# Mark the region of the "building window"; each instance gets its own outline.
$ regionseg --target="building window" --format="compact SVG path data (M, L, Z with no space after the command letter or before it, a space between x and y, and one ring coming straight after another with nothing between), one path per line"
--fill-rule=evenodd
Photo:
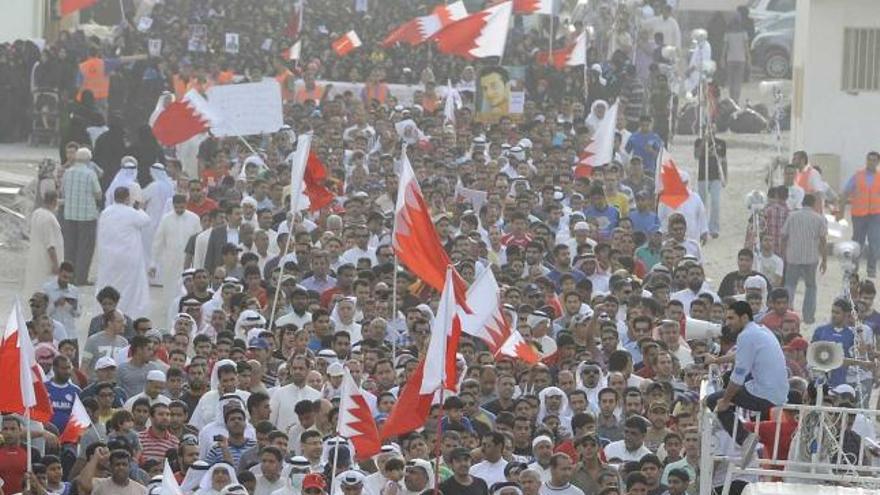
M842 63L842 90L849 92L871 91L875 92L880 91L880 28L844 28L844 41Z

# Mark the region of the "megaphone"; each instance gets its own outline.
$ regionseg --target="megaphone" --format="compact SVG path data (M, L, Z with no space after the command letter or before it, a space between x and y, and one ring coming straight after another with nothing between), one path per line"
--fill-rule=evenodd
M720 324L704 320L696 319L690 317L686 317L685 328L685 338L687 341L694 340L703 340L720 337L722 333L722 328Z
M844 349L840 343L828 342L815 342L810 344L807 350L807 363L810 368L820 371L825 372L831 371L841 367L843 365L845 357Z

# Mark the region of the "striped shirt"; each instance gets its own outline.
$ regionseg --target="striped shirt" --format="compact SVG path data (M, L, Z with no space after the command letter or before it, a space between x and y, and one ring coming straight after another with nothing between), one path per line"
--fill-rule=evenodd
M161 434L152 427L137 434L142 447L142 457L144 461L154 459L162 462L166 458L168 450L177 450L179 443L179 439L167 430Z
M827 221L812 208L803 207L789 214L782 228L782 236L786 239L785 262L791 264L816 264L820 261L819 239L827 237Z
M256 446L257 442L254 440L246 437L244 441L241 445L236 445L230 442L228 444L228 448L233 460L232 465L237 466L239 465L242 455L248 450ZM212 465L219 462L224 462L223 452L219 445L214 444L209 451L205 458L207 463Z
M99 214L95 195L101 193L101 188L96 172L83 163L76 163L65 172L62 179L62 185L64 196L64 216L66 220L81 221L97 220Z

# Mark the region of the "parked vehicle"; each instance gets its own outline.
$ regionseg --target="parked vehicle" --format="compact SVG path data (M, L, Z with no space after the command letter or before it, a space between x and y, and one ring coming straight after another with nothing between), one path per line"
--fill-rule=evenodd
M752 66L762 69L769 78L778 79L790 77L791 71L793 50L795 18L794 14L787 14L774 21L763 23L752 42L751 46Z
M756 25L764 21L769 21L784 15L789 14L794 12L796 7L796 0L750 0L749 7L750 17L755 21Z

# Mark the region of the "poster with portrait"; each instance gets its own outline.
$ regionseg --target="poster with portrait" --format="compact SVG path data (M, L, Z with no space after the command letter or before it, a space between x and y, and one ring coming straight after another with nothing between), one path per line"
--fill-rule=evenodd
M486 123L495 123L502 117L509 117L515 120L521 119L525 100L525 67L519 66L490 66L482 69L478 74L476 87L475 114L475 121Z
M208 51L208 30L206 25L202 24L194 24L190 26L190 37L188 41L188 51L204 53Z
M239 54L239 33L225 33L225 52L231 54Z
M148 39L148 52L150 57L156 58L161 56L162 52L162 43L163 43L161 39Z

